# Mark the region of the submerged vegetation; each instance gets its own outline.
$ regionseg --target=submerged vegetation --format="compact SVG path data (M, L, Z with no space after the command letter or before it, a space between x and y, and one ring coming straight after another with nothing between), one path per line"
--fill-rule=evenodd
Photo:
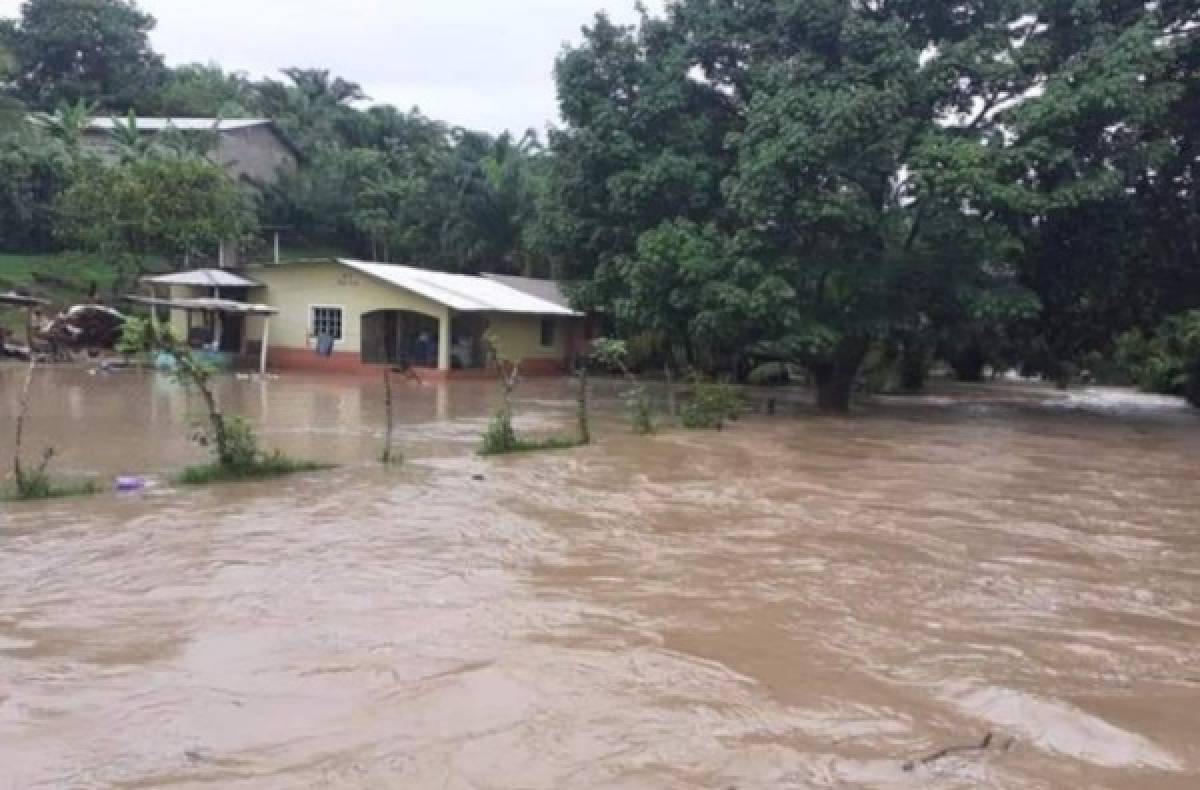
M153 320L131 317L126 319L118 350L129 356L151 353L165 353L175 362L175 375L182 384L194 388L201 396L206 408L206 419L197 426L192 434L193 441L209 450L213 457L211 464L186 470L181 480L187 483L197 483L268 478L305 471L330 468L324 464L289 459L277 451L267 453L260 448L257 437L248 421L240 417L224 415L211 386L213 371L195 358L189 348L175 339L169 328L158 326Z
M47 470L57 451L51 447L45 448L38 463L31 468L24 463L23 456L26 423L30 407L31 388L37 365L35 357L29 363L20 396L15 422L13 463L13 482L10 489L0 491L0 498L15 501L31 501L91 494L99 492L98 486L92 481L65 483L53 480Z
M1119 368L1144 392L1184 396L1192 405L1200 407L1200 309L1167 318L1149 337L1137 330L1122 335L1117 342L1116 362Z
M653 433L656 428L653 416L653 404L648 389L631 370L628 363L630 355L629 344L623 340L608 338L600 338L594 341L591 357L593 362L603 368L619 372L628 384L622 395L634 433L645 435Z
M590 436L562 437L553 437L541 439L527 439L518 437L513 426L513 398L520 381L520 360L508 359L503 355L495 335L489 332L484 339L490 366L497 375L500 387L501 404L484 433L479 453L484 456L490 456L577 447L590 441ZM586 398L581 403L586 406Z
M550 450L572 449L584 445L578 438L561 436L536 439L525 439L514 436L503 439L491 439L489 435L485 435L484 443L479 455L491 456L527 453Z
M233 466L216 463L187 467L178 477L178 482L187 485L199 485L230 482L248 482L287 476L307 472L333 469L333 465L307 461L300 461L289 458L277 452L258 456L252 463Z
M706 380L698 374L693 375L692 397L680 408L680 422L683 427L692 430L723 430L727 423L740 417L744 407L742 396L735 386L725 381L712 382Z
M69 482L53 481L47 476L35 475L27 479L22 487L14 486L0 489L0 501L21 502L28 502L96 495L102 491L102 487L94 481Z

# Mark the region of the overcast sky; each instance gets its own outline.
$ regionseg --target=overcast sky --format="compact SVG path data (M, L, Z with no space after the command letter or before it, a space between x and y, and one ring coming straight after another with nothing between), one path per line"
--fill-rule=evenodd
M564 42L580 40L580 26L590 23L595 11L606 9L615 21L634 21L634 0L140 0L139 5L157 18L159 24L151 39L170 64L217 61L228 70L246 71L253 76L274 75L287 66L328 68L335 74L360 83L375 102L395 104L403 110L418 105L426 115L460 125L492 131L539 129L558 118L552 72L553 63ZM16 16L22 0L0 0L0 16ZM648 8L660 11L663 0L645 0Z

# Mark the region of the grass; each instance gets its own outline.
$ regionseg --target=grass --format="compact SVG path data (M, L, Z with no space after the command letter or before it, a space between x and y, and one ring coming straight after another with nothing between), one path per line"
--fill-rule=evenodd
M47 479L31 481L23 490L19 491L11 487L0 490L0 501L11 502L30 502L96 495L102 490L100 485L94 481L88 481L68 483L54 483Z
M213 463L185 468L178 478L178 483L186 485L204 485L220 483L257 481L277 478L301 473L333 469L335 465L291 459L280 454L274 454L248 465L230 466Z
M115 300L124 295L113 292L117 277L112 263L97 255L81 252L62 252L45 254L0 254L0 291L19 290L50 301L47 310L55 312L64 307L85 302L93 289L99 298L120 308ZM332 247L293 245L281 249L282 261L325 260L335 257L345 257L345 252ZM23 338L26 313L22 310L0 310L0 325ZM150 273L167 271L174 267L166 260L150 259L145 267ZM269 247L252 256L248 262L270 261L271 253ZM131 284L127 290L135 290Z
M111 265L98 256L76 252L66 252L51 254L0 254L0 291L21 290L49 301L46 310L55 311L66 306L85 302L94 286L95 292L100 299L108 301L113 299L113 289L116 282L116 273ZM23 337L26 315L24 310L2 310L0 314L0 325ZM165 268L161 261L147 266L148 270L161 270Z
M560 450L576 448L585 445L582 441L575 437L550 437L550 438L534 440L516 439L508 446L504 448L493 448L485 447L478 452L482 456L493 456L554 450Z

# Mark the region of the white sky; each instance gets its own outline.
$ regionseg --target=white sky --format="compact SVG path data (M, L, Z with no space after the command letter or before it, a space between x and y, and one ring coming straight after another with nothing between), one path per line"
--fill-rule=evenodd
M606 9L615 21L635 21L634 0L140 0L139 5L159 20L151 41L169 64L216 61L229 70L247 71L253 77L278 75L278 69L290 66L329 68L334 74L360 83L376 103L392 103L404 110L418 105L426 115L460 125L491 131L539 129L559 119L551 68L564 43L579 41L581 25L590 24L596 10ZM17 17L22 0L0 0L0 16ZM651 11L661 11L664 0L644 0Z

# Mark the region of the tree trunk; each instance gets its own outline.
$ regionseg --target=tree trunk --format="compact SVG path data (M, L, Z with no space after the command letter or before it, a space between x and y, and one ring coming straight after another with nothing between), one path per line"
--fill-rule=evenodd
M35 358L31 350L29 365L20 398L15 427L13 468L15 483L19 492L24 490L26 481L21 459L25 419L29 408L30 391L36 364Z
M678 416L677 399L673 369L669 362L664 367L665 381L666 383L667 407L669 419L674 423Z
M208 384L208 376L188 355L178 353L172 346L168 352L200 393L205 403L216 449L218 463L223 466L229 466L233 462L229 452L227 430L224 417L220 410L215 396Z
M820 411L828 413L843 414L848 413L854 385L859 369L869 347L869 341L864 338L848 338L840 343L830 358L810 366L817 390L817 404Z
M905 349L901 356L899 363L900 389L906 393L918 393L924 390L929 371L929 359L922 349Z
M381 459L384 464L390 464L393 459L393 440L394 424L393 397L391 383L391 371L386 366L383 373L383 378L385 397L384 401L386 422L385 444Z
M1195 407L1200 408L1200 360L1194 364L1185 384L1184 391L1185 397L1190 404Z
M983 350L973 344L954 356L951 362L951 366L955 373L955 377L960 381L967 382L982 382L984 378L984 369L987 363Z

